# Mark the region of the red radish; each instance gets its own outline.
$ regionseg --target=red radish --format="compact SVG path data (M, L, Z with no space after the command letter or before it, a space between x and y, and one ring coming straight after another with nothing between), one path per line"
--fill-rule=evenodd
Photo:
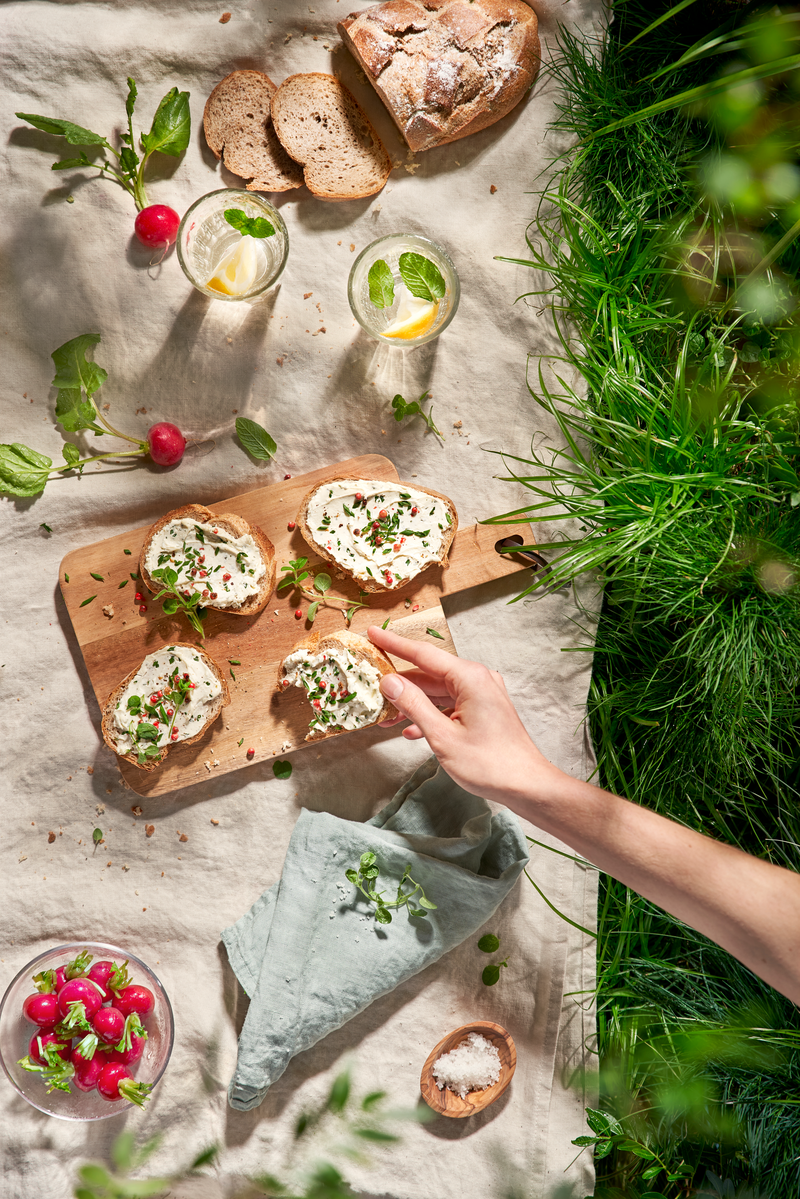
M150 428L147 434L147 441L151 458L156 464L164 466L172 466L180 461L186 447L186 440L180 430L175 425L168 422L160 422Z
M100 988L86 978L74 978L65 983L58 992L58 1006L62 1017L66 1018L69 1014L69 1005L73 1003L80 1003L84 1006L87 1019L91 1019L95 1012L100 1008L103 998Z
M139 1061L143 1054L146 1038L131 1031L130 1036L130 1044L129 1048L121 1050L117 1047L109 1056L111 1061L123 1064L127 1066L131 1066Z
M48 1065L43 1052L46 1046L52 1045L57 1055L65 1060L69 1059L71 1050L70 1039L61 1037L52 1030L41 1030L32 1037L29 1044L29 1055L32 1060L39 1065Z
M133 984L124 988L119 994L114 1006L126 1016L134 1012L145 1018L154 1008L154 994L147 988L137 984Z
M125 1017L122 1012L113 1006L99 1008L92 1019L92 1025L99 1038L106 1043L115 1043L120 1040L125 1030Z
M124 1098L142 1107L152 1087L150 1084L138 1083L134 1081L130 1072L124 1064L117 1062L110 1062L104 1066L97 1080L97 1090L106 1100L115 1101Z
M56 995L52 993L37 993L27 997L23 1004L23 1013L27 1020L42 1027L51 1027L59 1020L59 1015Z
M72 1051L70 1059L75 1071L73 1080L76 1086L82 1091L87 1092L92 1090L96 1087L98 1079L107 1063L105 1055L95 1052L91 1058L83 1057L80 1044Z
M152 204L138 212L135 222L135 232L138 239L142 244L152 248L171 245L176 241L180 218L177 212L170 207L162 204Z
M65 984L67 980L64 967L59 967L55 972L55 984L58 992Z
M102 960L94 963L89 971L87 977L99 987L105 1000L110 999L108 980L111 973L115 969L115 964L110 961Z

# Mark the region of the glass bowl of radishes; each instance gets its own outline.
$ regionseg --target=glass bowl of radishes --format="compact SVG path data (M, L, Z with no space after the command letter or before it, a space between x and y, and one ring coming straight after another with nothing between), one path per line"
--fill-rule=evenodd
M31 960L10 983L0 1004L0 1062L14 1088L38 1110L63 1119L85 1121L101 1119L144 1104L166 1068L173 1047L174 1025L171 1003L159 979L143 961L117 946L83 942L52 948Z

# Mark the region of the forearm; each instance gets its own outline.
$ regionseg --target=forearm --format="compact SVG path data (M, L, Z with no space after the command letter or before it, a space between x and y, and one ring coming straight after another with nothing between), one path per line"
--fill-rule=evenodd
M792 872L750 856L734 848L701 835L655 813L537 762L538 770L530 776L538 781L523 793L509 796L509 805L528 821L558 837L594 864L724 947L762 978L795 1002L800 1002L800 877Z

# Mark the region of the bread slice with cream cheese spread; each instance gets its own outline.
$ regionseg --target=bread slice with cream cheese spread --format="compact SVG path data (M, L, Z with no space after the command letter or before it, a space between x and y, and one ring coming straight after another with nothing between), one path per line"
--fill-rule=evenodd
M252 525L236 514L217 514L200 504L189 504L166 514L149 529L140 555L139 573L147 588L155 594L163 588L163 581L153 575L153 571L170 568L179 575L175 587L185 595L201 592L200 606L240 616L253 616L264 609L275 586L276 560L274 545L258 526Z
M152 652L117 685L103 705L101 728L104 741L113 752L143 770L152 772L159 766L173 745L192 744L200 740L230 701L229 687L221 669L204 650L194 645L177 642Z
M346 732L368 727L397 716L397 709L380 693L380 680L384 675L396 672L391 659L366 638L347 630L324 636L313 632L295 645L281 663L278 672L278 685L282 692L292 685L305 688L313 712L306 741L316 741Z
M335 476L312 488L303 499L297 520L302 535L316 553L357 581L365 592L395 591L430 566L445 563L458 526L458 519L454 503L443 494L403 482L383 480L364 480Z

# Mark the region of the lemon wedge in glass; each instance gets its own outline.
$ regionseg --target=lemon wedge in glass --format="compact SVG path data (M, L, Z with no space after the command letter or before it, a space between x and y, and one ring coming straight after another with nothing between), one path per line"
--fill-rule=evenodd
M435 321L439 306L438 302L431 302L415 297L403 284L396 319L382 331L383 336L407 340L422 336L429 331Z
M246 294L252 287L260 270L262 251L257 239L245 234L229 253L222 259L213 275L206 283L207 287L224 295L235 296Z

